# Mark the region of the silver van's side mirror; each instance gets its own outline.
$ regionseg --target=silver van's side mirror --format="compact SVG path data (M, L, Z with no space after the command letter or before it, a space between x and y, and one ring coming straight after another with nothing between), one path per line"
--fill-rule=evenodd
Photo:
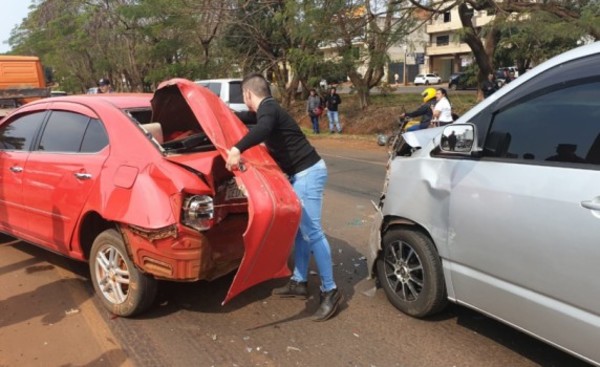
M472 124L450 124L444 128L439 146L442 152L448 153L467 154L477 150L476 133L476 127Z

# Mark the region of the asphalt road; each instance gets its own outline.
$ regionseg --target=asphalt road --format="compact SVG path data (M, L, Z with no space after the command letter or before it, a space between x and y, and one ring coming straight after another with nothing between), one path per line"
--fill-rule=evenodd
M500 323L462 307L452 306L432 319L417 320L400 313L388 302L382 290L375 290L367 278L365 255L372 208L369 201L376 200L382 187L386 158L384 150L370 143L335 140L315 140L315 145L328 164L330 177L325 194L323 223L331 245L336 281L345 294L345 303L339 315L324 323L311 322L310 317L318 304L318 278L312 275L309 285L312 296L309 300L282 300L269 296L272 288L286 283L281 280L264 283L245 292L226 305L220 306L232 278L226 277L213 282L179 283L161 282L157 304L149 312L135 319L114 318L92 297L102 318L111 330L123 350L136 365L144 366L472 366L588 366L575 358ZM85 277L87 271L77 263L57 261L55 255L39 251L47 260ZM79 285L91 298L92 288L89 281Z
M313 323L310 318L318 303L318 279L314 275L309 284L313 296L308 301L280 300L270 296L271 289L284 282L274 281L254 287L225 306L220 305L232 278L228 277L212 283L201 282L190 284L162 283L158 303L152 311L137 319L106 319L128 353L139 365L150 366L464 366L585 366L581 362L545 344L479 314L461 307L453 306L433 319L417 320L403 315L390 305L381 289L370 297L372 283L365 279L367 274L364 257L372 209L369 201L376 200L382 187L386 157L384 149L339 141L318 140L314 143L328 164L330 174L324 201L323 223L331 245L336 279L346 296L345 305L338 316L325 323Z

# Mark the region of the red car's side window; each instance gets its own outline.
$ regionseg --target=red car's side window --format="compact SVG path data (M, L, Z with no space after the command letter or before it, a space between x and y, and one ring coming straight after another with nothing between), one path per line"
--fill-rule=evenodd
M37 112L21 116L0 126L0 149L5 150L30 150L32 143L37 135L44 118L46 112Z
M87 116L76 113L64 111L53 111L50 116L46 124L37 150L52 152L66 152L70 153L87 152L96 152L100 150L109 143L102 125L97 119L91 119Z

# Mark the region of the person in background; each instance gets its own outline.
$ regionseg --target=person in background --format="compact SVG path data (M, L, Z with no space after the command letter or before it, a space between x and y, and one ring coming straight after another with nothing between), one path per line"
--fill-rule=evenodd
M274 290L272 294L285 298L292 297L308 298L307 284L310 255L313 254L321 280L321 301L319 307L313 316L313 321L325 321L334 315L342 301L343 297L334 280L332 259L330 246L321 226L323 193L327 178L327 168L325 163L303 133L297 123L272 97L268 82L259 74L250 74L242 80L242 92L244 103L249 107L249 112L239 112L235 114L243 121L250 122L251 117L256 119L256 126L251 130L227 152L226 167L230 170L239 166L241 155L244 151L263 142L283 172L287 174L295 192L302 206L302 215L294 246L294 259L295 265L292 277L285 286Z
M484 98L486 98L493 94L497 89L498 87L495 77L493 73L490 73L487 80L483 82L481 88L483 92Z
M315 89L311 89L307 102L307 112L311 120L312 124L313 133L318 134L320 133L319 124L319 120L321 115L323 111L322 106L322 99L317 93Z
M421 116L421 120L419 124L410 127L405 131L414 131L428 128L431 122L433 114L433 105L435 104L436 90L433 88L426 88L421 94L423 97L423 104L419 108L412 112L404 113L400 115L401 118L408 117L416 117Z
M447 139L450 151L456 151L457 137L454 130L453 130Z
M325 99L325 102L327 110L327 114L329 122L329 127L330 133L334 133L336 131L339 133L343 132L340 124L338 107L342 102L341 98L336 92L336 88L330 88L330 92Z
M98 93L106 94L107 93L113 93L113 91L111 85L110 80L106 78L101 78L98 83L98 87L99 87Z
M504 84L502 85L505 85L511 82L514 78L514 72L512 76L508 68L506 68L503 70L504 76Z
M450 102L447 95L447 91L443 88L438 88L436 92L436 101L435 106L433 109L433 115L432 120L436 126L443 126L449 124L453 122L452 109Z

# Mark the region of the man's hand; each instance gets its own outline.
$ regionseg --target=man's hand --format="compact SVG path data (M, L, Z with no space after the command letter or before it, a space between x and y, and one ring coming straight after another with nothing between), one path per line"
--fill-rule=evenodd
M235 167L239 166L239 165L241 158L241 154L238 148L234 147L231 148L231 149L227 151L228 156L227 157L226 163L226 167L230 172Z

